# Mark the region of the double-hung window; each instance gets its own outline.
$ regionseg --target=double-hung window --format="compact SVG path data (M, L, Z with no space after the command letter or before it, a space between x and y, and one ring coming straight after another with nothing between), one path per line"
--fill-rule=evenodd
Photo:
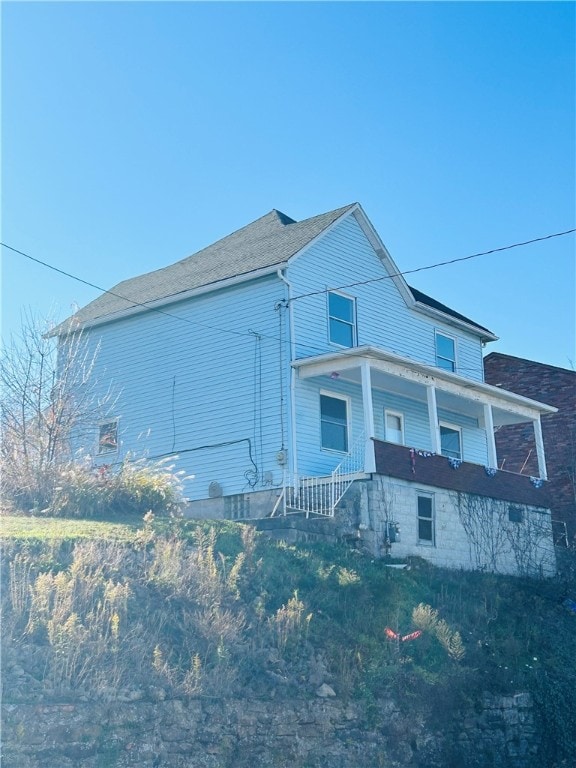
M437 366L446 370L454 372L456 369L456 344L454 338L437 332L435 336L436 358L436 364Z
M328 292L328 320L329 342L344 347L353 347L356 343L356 308L354 299L337 292Z
M435 541L434 520L434 497L430 494L419 493L417 497L417 506L418 544L434 545Z
M440 432L441 454L449 458L462 459L462 441L461 428L441 423L439 426Z
M344 397L330 394L320 394L321 447L324 449L345 453L348 453L349 438L348 434L349 430L348 423L348 399Z

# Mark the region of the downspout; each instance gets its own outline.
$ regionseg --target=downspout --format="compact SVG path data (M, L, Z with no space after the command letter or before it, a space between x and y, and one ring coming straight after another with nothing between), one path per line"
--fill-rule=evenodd
M290 423L290 448L289 465L293 474L297 475L297 455L295 397L296 371L291 363L295 360L296 350L294 324L292 298L292 285L286 277L281 269L277 269L277 274L280 280L287 286L288 294L288 299L287 303L288 309L289 338L290 348L290 365L291 371L290 376L289 399Z

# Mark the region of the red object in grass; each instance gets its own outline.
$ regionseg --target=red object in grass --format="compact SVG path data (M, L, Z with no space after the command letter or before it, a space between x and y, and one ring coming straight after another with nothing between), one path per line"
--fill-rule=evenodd
M399 634L395 632L388 627L384 629L386 636L390 639L398 640L402 642L410 641L416 639L422 635L422 630L417 630L404 636L400 636Z

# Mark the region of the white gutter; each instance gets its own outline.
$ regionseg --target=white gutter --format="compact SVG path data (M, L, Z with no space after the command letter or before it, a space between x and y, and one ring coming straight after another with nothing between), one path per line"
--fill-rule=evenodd
M278 269L277 274L280 280L287 286L288 294L288 314L291 366L289 396L290 426L290 466L293 474L297 475L297 451L296 428L295 397L295 388L297 371L293 364L296 357L296 350L294 324L292 295L293 291L292 285L283 273L282 269Z
M449 314L418 301L414 301L413 308L418 311L440 321L471 333L477 337L481 331L481 341L486 342L496 341L500 338L486 329L482 329L478 326L464 321Z
M83 329L90 328L127 318L140 313L151 311L183 301L187 299L243 283L263 277L278 274L286 263L282 263L241 274L230 278L224 279L156 299L148 302L136 303L127 297L123 299L128 303L133 305L85 321L75 316L67 319L54 328L47 336L68 335L70 326L74 332Z

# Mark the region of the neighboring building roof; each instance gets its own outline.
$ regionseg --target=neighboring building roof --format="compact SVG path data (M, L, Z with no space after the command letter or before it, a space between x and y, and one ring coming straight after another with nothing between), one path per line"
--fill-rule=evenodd
M526 379L525 372L527 368L539 370L541 374L547 371L551 376L560 377L566 376L566 380L575 381L576 370L557 366L499 352L493 351L484 357L484 362L490 365L492 378L496 378L498 373L505 376L507 382L515 377L515 385L519 393L521 389L531 392L538 387L542 388L542 379L530 380ZM551 389L557 388L559 379L555 378ZM505 386L502 382L493 384L497 386Z
M144 305L157 306L165 302L177 301L191 291L243 276L247 278L263 270L279 268L348 212L361 207L355 203L298 222L276 209L192 255L166 267L123 281L104 293L54 329L50 335L64 334L72 328L111 320L127 311ZM496 338L487 329L414 288L409 288L415 301L445 314L488 334L488 338ZM405 287L403 278L397 277Z
M493 336L492 332L488 329L465 316L455 311L420 291L412 286L408 286L414 297L415 301L426 305L432 308L440 311L484 331Z

